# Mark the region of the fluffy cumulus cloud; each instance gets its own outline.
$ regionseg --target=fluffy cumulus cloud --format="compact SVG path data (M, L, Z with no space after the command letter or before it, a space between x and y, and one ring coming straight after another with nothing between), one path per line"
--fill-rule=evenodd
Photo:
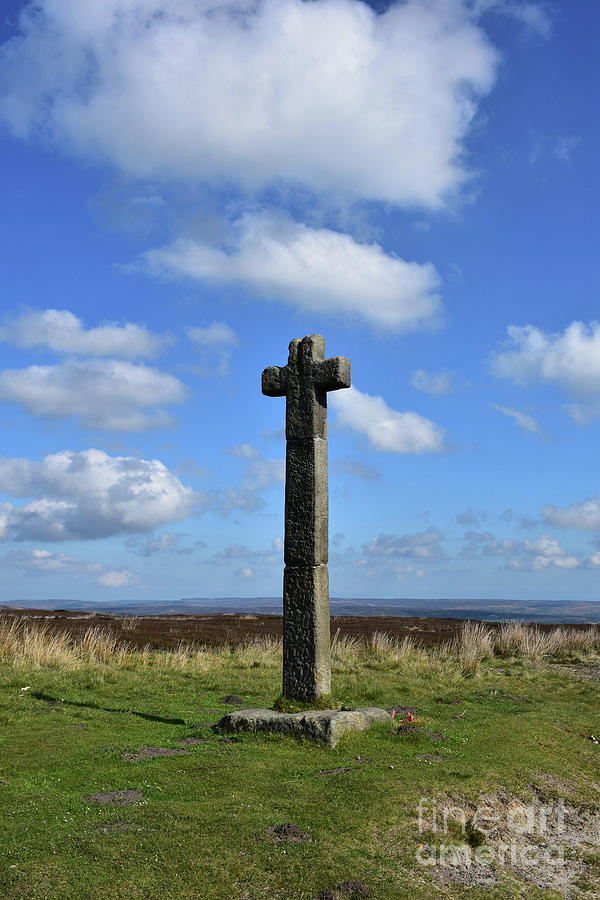
M331 393L329 397L329 403L336 413L338 424L365 435L373 449L384 452L409 453L440 452L444 449L444 429L416 412L398 412L390 408L382 397L370 395L359 391L353 386L348 389Z
M456 376L454 372L443 371L437 372L428 372L425 370L414 370L411 374L410 382L412 386L427 393L434 395L444 395L453 393L454 389L454 384Z
M343 191L355 196L436 207L467 179L463 141L477 110L477 102L493 85L498 58L475 19L472 4L456 0L408 0L379 14L357 0L321 0L309 4L295 0L234 0L230 3L190 0L90 0L82 4L64 0L42 0L28 5L20 18L20 34L2 46L0 61L0 117L13 133L24 138L40 133L72 153L109 161L131 176L175 176L199 180L230 179L252 188L286 179L319 191Z
M125 533L148 532L167 523L188 518L202 499L183 484L159 460L147 460L130 457L112 457L99 450L92 449L84 451L63 451L50 455L39 461L24 459L0 459L0 492L28 500L19 506L6 502L0 505L0 537L5 539L45 541L102 538Z
M509 378L520 385L531 382L554 383L576 395L589 397L600 392L600 322L593 322L588 325L575 320L561 333L547 333L532 325L508 327L509 345L492 357L492 370L495 374Z
M541 512L546 523L556 527L594 531L600 531L600 495L580 502L574 502L567 507L561 508L551 504L543 506Z
M537 420L532 416L515 409L493 404L493 408L508 417L513 419L520 429L538 436L543 437L543 432Z
M445 539L443 534L436 528L430 527L426 531L413 534L407 534L399 536L384 534L379 535L363 546L363 554L371 559L375 557L391 559L400 558L409 558L421 560L440 558L444 556L441 544Z
M53 553L44 549L35 549L30 552L15 550L8 554L0 560L0 565L23 570L27 575L58 575L67 574L69 578L76 577L95 582L106 587L120 587L131 582L135 576L127 570L109 570L97 563L86 563L80 559L61 554Z
M73 359L54 365L36 365L21 369L7 369L0 372L0 400L18 405L34 415L55 419L76 416L84 427L116 432L139 431L171 423L171 417L160 407L184 402L186 392L183 383L173 376L150 366L111 359L93 359Z
M323 228L312 228L283 216L263 213L245 215L236 223L233 247L218 249L190 238L182 238L165 247L145 252L142 264L150 273L163 276L184 276L216 282L239 282L257 293L305 311L362 317L377 325L404 331L439 323L442 307L439 293L440 279L431 263L408 262L385 253L377 243L361 244L348 235ZM201 338L205 340L210 336L202 329Z
M532 540L518 541L510 539L498 539L490 532L476 532L470 531L465 534L466 543L460 555L470 558L481 556L501 557L506 559L506 568L510 570L535 571L552 568L569 569L577 568L581 565L581 561L562 547L557 539L547 534L543 534Z
M0 339L22 348L45 347L62 354L96 356L109 356L126 359L155 356L169 338L151 334L144 326L131 323L120 325L113 323L106 324L86 330L81 320L70 311L53 309L41 310L24 309L19 315L6 318L0 329Z
M509 567L515 569L530 569L534 571L552 568L562 568L571 569L580 566L580 561L574 556L569 554L565 549L561 547L557 539L543 533L533 541L524 541L522 547L524 559L510 560Z

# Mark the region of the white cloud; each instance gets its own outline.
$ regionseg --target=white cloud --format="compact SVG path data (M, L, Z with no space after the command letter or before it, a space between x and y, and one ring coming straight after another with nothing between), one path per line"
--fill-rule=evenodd
M600 418L600 400L589 400L576 403L564 404L562 408L576 423L577 425L584 426L597 419Z
M345 456L337 459L330 464L330 471L335 473L344 472L364 480L373 480L378 479L382 476L378 469L358 459L349 456Z
M470 532L465 533L466 544L461 551L461 556L469 558L480 556L493 556L507 558L506 567L511 570L536 571L549 568L564 568L569 569L578 567L581 563L577 558L561 547L559 541L547 534L543 534L533 540L517 541L510 539L497 540L491 532Z
M533 541L524 541L522 547L526 558L509 561L509 567L513 569L522 570L526 569L536 571L551 568L564 568L569 569L578 567L581 563L577 558L571 555L559 544L558 540L546 534L542 534Z
M131 573L127 571L109 571L102 574L98 577L98 583L106 587L120 587L128 583L131 579Z
M437 529L430 527L424 532L413 534L407 534L400 536L383 534L379 535L363 546L363 554L368 557L401 558L427 559L438 558L445 556L441 547L441 542L445 540L444 535Z
M221 322L214 322L210 326L204 327L191 326L186 328L187 337L199 346L204 347L213 347L236 346L238 343L237 335L231 327L225 323Z
M217 508L226 515L237 509L252 512L263 507L265 502L261 494L265 490L274 485L283 484L285 477L285 460L280 458L266 458L261 456L255 448L248 444L240 444L228 451L237 457L248 461L238 489L229 489L215 492Z
M203 376L212 375L224 376L228 374L231 354L231 348L238 344L238 337L232 328L224 322L215 322L206 327L191 326L186 329L187 336L197 347L204 364L188 366L188 368L196 374Z
M475 10L480 13L489 10L520 22L528 29L546 40L550 37L552 29L552 21L545 3L524 2L524 0L475 0Z
M503 539L499 540L489 531L481 532L469 531L465 533L466 543L461 552L461 556L465 556L469 558L480 555L487 556L492 556L507 557L520 552L520 547L519 542L509 539Z
M390 408L382 397L369 395L351 388L330 393L328 402L336 412L338 423L365 435L374 449L383 452L411 453L440 452L444 449L444 429L415 412L398 412Z
M385 253L378 244L360 244L348 235L327 229L312 228L283 216L265 214L245 214L235 225L235 246L224 251L188 238L181 238L165 247L143 253L143 267L152 274L163 276L183 276L219 282L240 282L264 296L297 308L313 312L359 316L377 325L405 331L438 324L443 309L439 295L440 279L431 263L407 262Z
M185 396L185 386L176 378L153 367L116 360L91 359L87 360L69 360L53 366L32 366L22 369L7 369L0 372L0 400L20 405L30 413L43 417L62 418L77 416L84 427L113 431L138 431L171 423L170 417L159 407L163 404L183 403Z
M81 577L107 587L119 587L131 581L134 577L133 573L125 570L120 571L108 570L98 563L86 563L80 559L61 554L52 553L44 549L35 549L29 552L16 549L3 557L0 563L6 567L23 569L28 575L45 575L66 574L70 577Z
M477 101L493 87L498 56L475 21L471 4L457 0L408 0L377 15L367 4L350 0L322 0L308 4L293 0L267 0L209 3L205 0L106 0L74 4L70 0L40 0L27 6L20 19L21 34L4 45L0 57L0 116L14 135L27 138L40 133L71 153L110 162L131 176L232 180L251 188L288 179L319 191L336 191L397 203L437 207L468 178L463 142L477 110Z
M258 457L259 453L257 449L248 443L242 443L231 448L228 452L235 457L249 460Z
M475 525L479 526L481 522L487 519L488 517L486 512L481 510L474 510L469 506L464 512L456 516L456 523L463 526Z
M424 370L414 370L411 374L410 382L412 386L419 390L435 395L443 395L453 393L454 389L455 373L446 371L434 372L428 372Z
M531 151L529 157L530 164L534 164L541 159L554 159L567 164L571 162L573 152L581 143L581 138L577 136L566 136L552 137L541 135L535 135Z
M155 356L169 339L152 334L146 327L130 323L119 325L112 323L85 330L81 320L68 310L35 310L25 309L20 315L5 318L4 325L0 327L0 341L6 341L23 348L44 346L59 353L95 356L110 356L127 359Z
M532 382L555 383L574 394L583 395L595 393L600 390L600 322L592 322L588 325L575 320L561 333L546 333L532 325L508 327L508 334L512 346L494 355L491 364L493 372L521 384Z
M404 578L409 576L422 577L424 574L423 570L416 568L412 566L396 566L393 570L396 576L400 581Z
M544 434L536 419L530 415L514 409L492 404L493 408L508 417L513 419L522 430L544 437Z
M547 524L558 527L596 531L600 531L600 495L587 499L582 502L575 502L564 508L560 508L552 504L548 504L542 507L541 513Z
M22 507L5 502L0 513L0 535L6 539L53 541L100 538L126 533L146 532L170 522L186 519L202 501L201 497L185 486L159 460L147 460L128 457L111 457L99 450L91 449L84 451L62 451L38 461L26 459L0 459L0 492L29 499Z
M279 538L272 540L271 548L263 549L250 549L244 545L232 544L207 559L206 564L226 567L245 561L248 565L237 569L235 574L250 577L263 572L263 566L280 566L282 562L283 541Z
M151 537L142 542L138 537L130 537L125 542L125 547L130 550L139 555L146 558L158 553L189 553L193 552L194 546L184 547L180 546L180 541L183 535L172 533L163 533L154 537ZM203 542L194 542L196 547Z

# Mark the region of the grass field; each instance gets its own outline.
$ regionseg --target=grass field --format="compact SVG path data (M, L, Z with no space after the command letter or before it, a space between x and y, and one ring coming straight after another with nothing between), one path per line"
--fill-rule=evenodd
M270 639L220 649L183 646L170 651L128 650L93 627L77 642L34 625L0 621L0 898L101 898L190 900L194 898L266 898L312 900L316 898L545 897L597 897L600 877L600 743L600 645L597 630L545 632L510 624L492 634L484 625L468 626L453 646L425 649L381 635L333 640L333 674L336 702L349 706L411 707L414 724L398 712L393 722L343 739L335 750L279 736L223 736L209 727L234 708L270 706L281 691L281 645ZM135 792L129 796L106 797L117 790Z

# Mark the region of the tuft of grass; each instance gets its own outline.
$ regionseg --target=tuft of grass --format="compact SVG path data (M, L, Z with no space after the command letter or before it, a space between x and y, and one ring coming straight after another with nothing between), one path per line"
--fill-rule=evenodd
M534 659L544 657L560 657L576 655L588 655L596 653L600 650L600 631L597 626L593 625L586 629L558 627L549 632L544 632L536 626L512 620L501 624L495 637L494 648L496 654L504 658L523 657Z
M463 624L459 634L455 640L454 647L463 674L472 675L476 673L481 661L493 655L493 638L490 627L481 622L468 621Z

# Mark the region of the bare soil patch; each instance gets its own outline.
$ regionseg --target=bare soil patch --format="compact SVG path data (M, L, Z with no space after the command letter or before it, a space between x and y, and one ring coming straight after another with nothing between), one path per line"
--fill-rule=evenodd
M124 806L135 802L144 798L144 793L140 790L133 789L123 790L107 792L99 792L82 799L97 804L109 804L113 806Z
M319 894L317 900L343 900L359 900L370 897L370 890L364 882L354 879L346 881L340 882L333 888L327 888Z
M285 841L294 842L306 841L311 839L309 834L301 830L297 824L293 823L287 823L268 827L267 826L266 833L267 836L281 842Z
M142 761L153 757L179 755L189 753L185 750L180 748L175 748L153 747L143 746L138 751L132 752L126 752L121 755L124 760L133 762Z
M117 833L135 830L141 830L140 827L132 823L122 822L115 822L111 823L100 823L92 830L96 833L104 834Z

